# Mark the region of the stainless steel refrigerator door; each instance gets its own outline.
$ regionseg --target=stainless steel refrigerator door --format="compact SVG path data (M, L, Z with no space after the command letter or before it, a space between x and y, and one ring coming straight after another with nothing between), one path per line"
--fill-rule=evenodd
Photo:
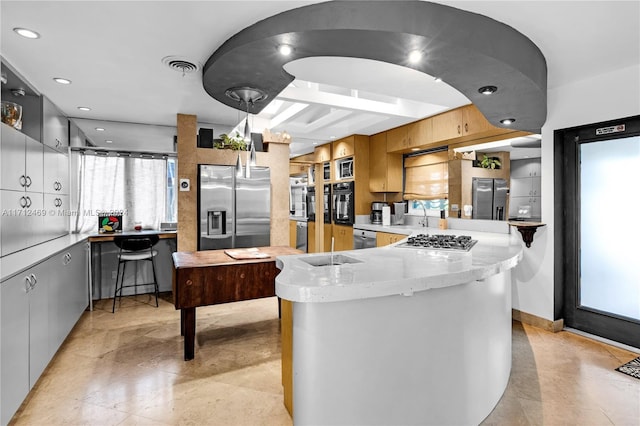
M493 193L494 191L493 200L493 220L506 220L507 210L507 199L509 191L509 187L507 181L503 179L497 178L493 180Z
M472 206L473 204L472 215L472 219L487 219L491 220L493 217L493 179L489 178L473 178L472 183Z
M234 216L233 208L234 204L233 181L235 170L233 166L199 165L198 199L199 205L199 243L198 250L208 250L228 248L234 247ZM209 221L212 215L208 212L225 212L225 221L224 232L220 226L210 226Z
M247 247L270 246L270 172L269 168L263 167L251 167L251 179L236 177L236 226L235 247L240 248Z

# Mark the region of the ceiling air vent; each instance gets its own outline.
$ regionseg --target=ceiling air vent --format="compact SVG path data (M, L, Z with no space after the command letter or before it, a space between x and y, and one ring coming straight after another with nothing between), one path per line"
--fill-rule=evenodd
M174 70L180 72L184 75L193 73L199 70L200 68L199 64L188 60L182 57L176 56L167 56L162 59L162 63Z

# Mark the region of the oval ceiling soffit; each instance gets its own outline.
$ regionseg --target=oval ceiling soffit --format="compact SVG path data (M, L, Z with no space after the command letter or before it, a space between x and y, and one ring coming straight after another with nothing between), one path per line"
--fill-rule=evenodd
M405 66L438 77L465 95L495 127L505 127L499 120L512 117L517 120L511 128L538 133L546 119L547 66L544 56L533 42L511 27L485 16L438 4L421 1L331 1L292 9L257 22L234 35L212 54L203 68L203 84L206 91L215 99L231 107L244 111L248 107L224 95L230 88L247 87L258 89L266 96L250 105L250 112L257 114L296 78L282 68L288 62L305 57L330 56L364 58ZM414 49L422 52L422 59L415 64L409 63L408 56ZM490 96L479 93L477 89L489 85L498 87L498 91ZM288 56L281 55L277 48L283 44L291 45L295 50Z

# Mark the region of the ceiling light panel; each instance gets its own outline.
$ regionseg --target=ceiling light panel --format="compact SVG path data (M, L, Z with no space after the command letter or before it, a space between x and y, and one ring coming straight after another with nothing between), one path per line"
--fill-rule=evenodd
M40 34L32 30L24 28L21 28L17 27L19 28L14 28L13 31L17 33L19 35L25 38L32 39L36 39L40 38Z
M59 84L68 85L72 83L72 81L71 80L64 78L58 77L53 78L53 80Z

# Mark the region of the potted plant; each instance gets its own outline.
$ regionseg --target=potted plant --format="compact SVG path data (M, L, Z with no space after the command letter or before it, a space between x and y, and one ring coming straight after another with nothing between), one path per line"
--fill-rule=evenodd
M222 149L243 150L247 150L247 144L237 131L234 136L230 136L226 134L221 134L219 139L214 139L214 148Z
M499 159L495 157L489 157L485 154L484 154L482 159L480 162L480 167L488 169L500 169L501 165L501 163Z

